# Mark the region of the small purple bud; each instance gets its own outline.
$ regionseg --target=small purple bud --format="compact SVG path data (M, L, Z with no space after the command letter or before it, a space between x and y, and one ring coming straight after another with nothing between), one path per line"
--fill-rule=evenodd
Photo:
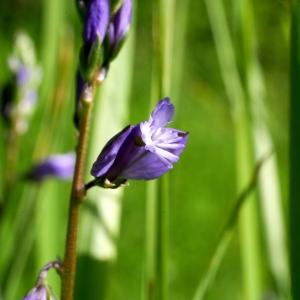
M33 288L23 299L24 300L45 300L52 299L48 297L50 297L48 288L44 285L40 285L38 286Z
M101 68L103 61L103 54L102 43L105 37L107 29L109 23L110 13L110 5L109 0L90 0L87 6L87 10L85 16L85 20L83 36L84 43L80 55L80 71L83 78L87 81L91 81L96 75L97 70Z
M96 178L96 184L101 186L114 188L124 183L128 179L153 179L161 176L173 167L173 164L177 162L181 153L185 147L187 139L188 133L186 132L171 128L165 126L172 120L174 112L174 107L169 98L165 98L157 104L148 121L142 122L136 125L128 126L115 136L107 143L95 162L90 173Z
M123 4L121 6L114 16L111 24L113 28L113 40L112 40L114 44L119 43L124 37L128 31L130 27L132 20L132 0L124 0Z
M35 287L22 299L25 300L55 300L55 298L51 290L47 284L45 283L48 273L50 269L54 269L58 271L57 272L61 273L62 265L63 264L59 261L52 261L48 263L41 269Z
M74 153L67 153L65 154L59 154L50 156L33 167L30 171L26 173L25 178L34 181L41 181L48 177L56 177L64 180L68 180L72 178L74 172L75 162L75 158L76 158Z
M94 44L97 39L100 43L101 44L105 36L107 29L109 21L110 15L110 6L108 0L90 0L88 4L87 11L85 17L84 36L84 40L86 44L90 47Z
M108 47L107 52L106 63L108 60L108 63L114 59L118 53L129 30L132 20L132 0L124 0L121 6L117 11L113 17L109 25L107 33Z

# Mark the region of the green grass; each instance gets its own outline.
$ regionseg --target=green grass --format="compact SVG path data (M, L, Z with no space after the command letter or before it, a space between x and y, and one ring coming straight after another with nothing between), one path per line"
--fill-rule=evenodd
M283 300L289 296L289 277L286 251L290 253L291 283L294 299L300 298L298 285L299 277L298 203L299 137L298 123L299 107L299 44L299 2L295 0L290 8L287 1L264 2L251 0L231 1L227 0L187 1L158 0L154 1L135 1L134 25L125 47L112 65L109 76L97 98L90 141L89 167L105 142L128 123L134 124L148 118L149 112L161 96L170 96L176 106L176 120L170 125L190 132L187 146L179 162L170 173L159 182L130 182L130 186L114 192L95 189L82 213L77 298L114 300L121 299L168 299L181 300L192 299L200 280L208 277L207 268L215 251L219 252L216 269L209 283L208 300L258 299L272 295ZM81 32L73 1L13 1L0 3L0 59L2 66L0 73L0 91L9 74L6 64L7 56L11 50L14 32L21 27L32 35L44 74L39 96L39 104L28 133L21 138L17 172L25 171L35 161L51 153L71 151L76 143L76 133L72 123L74 88L74 75L77 64ZM14 185L6 215L0 221L0 255L0 299L3 293L5 300L20 299L34 284L38 270L48 261L63 256L63 251L70 184L51 179L39 185L20 182ZM258 192L250 196L241 214L240 230L233 229L221 248L215 248L219 243L219 235L232 212L237 194L248 184L256 163L271 148L274 154L265 164L258 181ZM59 277L52 271L48 281L59 295ZM291 95L289 104L288 89L288 53L291 49ZM5 143L0 143L0 178L3 178ZM147 293L148 285L153 280L157 291L152 297ZM292 30L289 47L288 31L291 10L293 14ZM288 141L288 108L291 105L290 136ZM286 248L287 233L285 223L290 223L289 242ZM4 127L1 121L0 133L4 140Z

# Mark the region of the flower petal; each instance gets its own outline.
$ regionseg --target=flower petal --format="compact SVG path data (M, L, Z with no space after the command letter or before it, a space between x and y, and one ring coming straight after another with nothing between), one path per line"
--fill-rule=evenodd
M160 100L151 114L149 121L152 125L159 127L163 127L167 125L172 119L174 114L174 105L169 101L171 100L167 97L161 100Z
M121 174L127 167L134 163L139 161L140 158L144 155L145 151L144 145L140 137L141 135L140 129L139 125L131 126L131 131L123 141L122 146L117 150L119 150L115 159L111 167L105 175L112 183L119 179L125 179Z
M125 140L131 132L133 130L134 126L127 126L127 127L123 129L120 133L116 134L113 138L109 140L93 165L91 172L91 174L95 177L101 177L107 172L114 162L119 151L121 147Z
M128 166L123 171L120 176L127 179L143 179L148 180L157 178L161 176L172 168L172 164L166 163L156 154L146 150L143 156L137 161Z

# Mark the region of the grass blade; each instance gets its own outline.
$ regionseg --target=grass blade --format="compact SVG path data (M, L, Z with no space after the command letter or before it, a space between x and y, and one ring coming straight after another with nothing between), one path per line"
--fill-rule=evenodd
M246 91L251 104L252 125L252 132L255 149L255 156L258 158L266 153L274 150L272 138L266 124L266 111L264 103L266 97L265 92L264 80L260 66L257 51L257 45L254 20L253 9L251 0L233 1L238 7L237 12L239 15L239 23L240 31L239 40L242 40L243 65L242 69L246 80ZM266 242L267 246L268 259L276 287L275 290L278 291L280 299L286 299L288 294L289 284L288 265L287 258L285 228L283 222L281 198L279 188L278 170L275 155L273 155L267 163L259 178L259 187Z
M217 0L205 0L206 4L218 55L223 79L228 97L231 102L232 115L235 128L236 142L237 181L238 190L242 189L249 179L249 175L253 167L253 161L251 149L252 148L251 137L246 108L246 98L237 68L235 53L226 19L223 1ZM245 299L258 299L261 295L261 283L259 245L257 222L257 215L255 199L251 197L242 210L240 218L240 231L243 271L245 286Z

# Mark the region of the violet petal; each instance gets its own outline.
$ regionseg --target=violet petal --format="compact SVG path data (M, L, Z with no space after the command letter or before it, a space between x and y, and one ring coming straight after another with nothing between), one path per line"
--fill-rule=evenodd
M110 139L103 149L95 162L92 167L91 174L95 177L100 177L106 173L112 165L113 164L120 149L120 148L132 130L134 126L127 126L127 127Z

